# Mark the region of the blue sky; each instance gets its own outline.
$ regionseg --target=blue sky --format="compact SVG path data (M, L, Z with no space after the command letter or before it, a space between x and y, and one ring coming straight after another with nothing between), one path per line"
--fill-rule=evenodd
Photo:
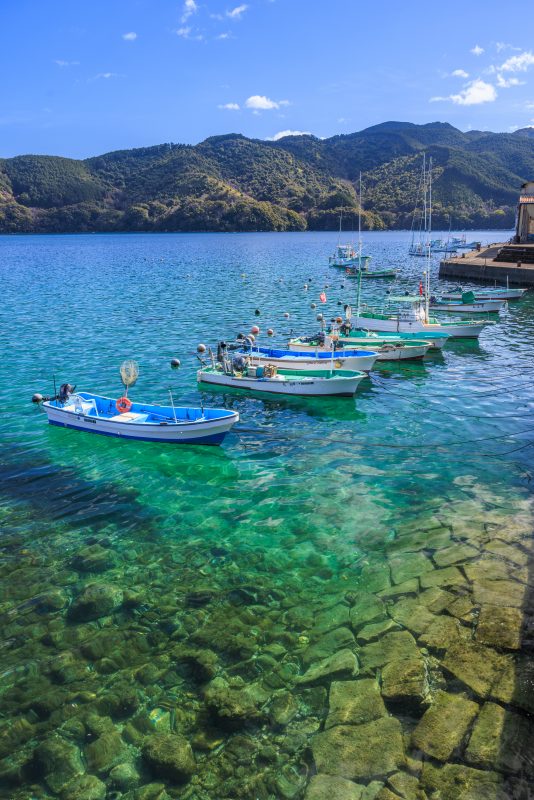
M534 124L534 15L526 2L451 0L445 5L412 0L363 3L353 0L179 0L0 0L0 157L32 152L84 157L118 149L151 145L167 141L195 143L211 135L233 132L264 139L289 131L305 131L323 137L355 131L389 119L416 122L447 121L464 130L472 128L505 131Z

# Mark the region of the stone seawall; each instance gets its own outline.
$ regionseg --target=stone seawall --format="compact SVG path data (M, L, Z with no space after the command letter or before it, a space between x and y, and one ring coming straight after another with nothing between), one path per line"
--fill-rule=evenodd
M440 262L439 278L489 282L496 282L503 285L508 281L510 285L534 286L534 264L525 264L521 266L511 263L495 261L495 257L502 244L494 244L484 250L467 253L462 257L451 258Z

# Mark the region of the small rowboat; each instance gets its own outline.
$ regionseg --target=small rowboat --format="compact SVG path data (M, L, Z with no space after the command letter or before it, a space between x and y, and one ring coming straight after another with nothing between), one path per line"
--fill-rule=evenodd
M164 406L132 402L123 397L118 400L85 392L75 392L43 400L42 404L51 425L74 429L119 438L163 443L220 445L226 434L239 419L238 412L222 409L204 409L193 407ZM119 413L118 406L127 410Z
M262 347L255 347L251 350L238 351L237 355L248 358L253 365L272 364L282 369L299 370L317 370L329 372L333 369L352 370L370 372L378 356L377 353L365 349L359 350L348 350L341 352L322 352L312 353L305 351L297 351L285 349L274 349Z
M234 370L232 366L227 363L216 367L200 368L197 373L197 383L212 385L234 389L242 389L262 393L282 395L315 397L320 396L353 396L361 380L366 376L366 372L335 370L331 372L308 370L304 371L280 370L272 364L261 367L251 367L245 365L241 371Z

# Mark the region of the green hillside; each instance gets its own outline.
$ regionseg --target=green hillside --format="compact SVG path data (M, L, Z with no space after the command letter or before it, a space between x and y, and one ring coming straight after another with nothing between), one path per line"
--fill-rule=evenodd
M390 121L353 134L321 140L310 135L287 137L275 142L248 139L240 134L211 137L195 146L172 144L114 152L82 161L58 157L29 155L0 160L0 232L163 231L333 230L343 207L348 226L355 222L358 206L356 189L359 172L363 175L364 203L363 228L409 228L417 193L423 151L433 158L434 227L448 227L450 215L456 228L512 227L520 183L534 177L534 136L531 128L504 134L476 131L464 133L445 123L415 124Z

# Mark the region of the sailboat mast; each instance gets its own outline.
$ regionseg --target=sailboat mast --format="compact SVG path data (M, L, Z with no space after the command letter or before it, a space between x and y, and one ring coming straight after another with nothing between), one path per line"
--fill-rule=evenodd
M426 153L423 153L423 206L424 224L423 228L424 232L425 237L427 233L426 226Z
M428 325L429 319L430 284L431 251L431 239L432 207L432 157L430 157L429 164L428 178L429 198L429 222L427 248L427 268L425 278L425 321Z
M361 256L362 245L361 238L361 221L362 199L362 191L361 170L359 176L359 203L358 226L358 281L357 304L357 325L359 325L359 320L361 304L361 283L362 279Z

